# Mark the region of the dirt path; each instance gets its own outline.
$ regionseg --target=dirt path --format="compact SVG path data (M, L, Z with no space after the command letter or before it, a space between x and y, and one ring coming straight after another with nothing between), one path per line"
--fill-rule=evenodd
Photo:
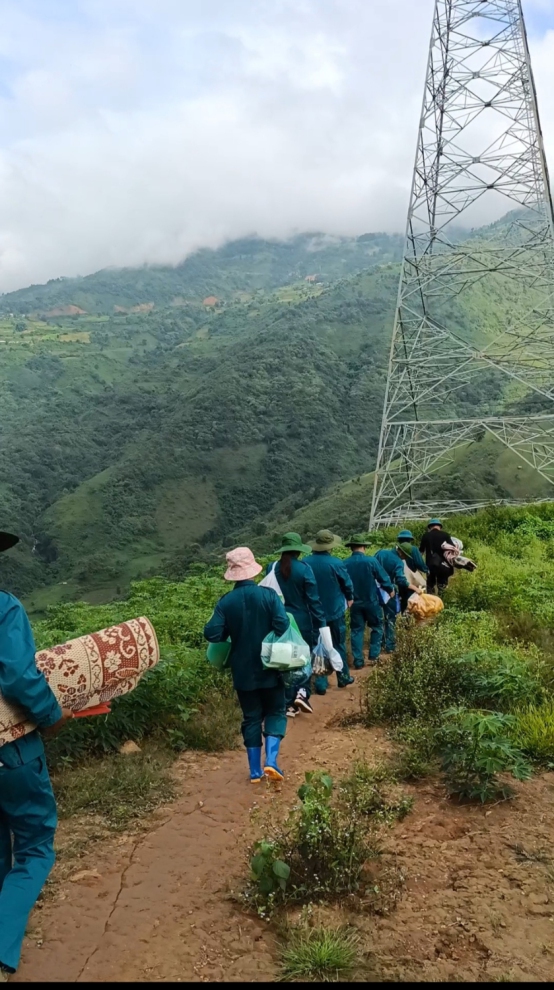
M188 753L179 763L178 771L182 777L182 796L164 810L162 820L147 834L104 849L96 847L90 858L79 865L78 872L96 870L100 876L67 883L59 896L34 913L32 939L27 939L17 981L175 981L197 980L255 981L275 979L276 971L267 926L240 913L226 895L230 882L244 874L249 836L256 834L249 817L255 803L264 808L276 800L290 806L306 769L324 765L321 735L325 735L324 749L329 750L331 736L338 735L345 750L342 760L345 770L349 763L348 734L323 732L324 723L339 710L355 710L359 702L356 687L339 691L335 688L314 702L318 714L300 716L291 723L281 751L288 778L278 795L272 786L253 787L247 780L245 757L243 749L215 757Z
M35 912L17 981L140 981L273 981L278 975L274 944L268 926L245 914L228 898L228 890L245 874L247 846L260 830L252 812L270 812L275 802L289 808L306 769L327 768L337 776L348 769L355 754L376 761L391 748L382 731L329 726L334 714L358 710L360 676L356 687L315 699L316 715L299 717L291 724L282 750L287 779L280 793L269 787L253 788L246 780L243 750L216 757L188 753L178 764L183 796L160 812L149 833L97 845L77 868L97 873L63 885L58 895ZM385 835L383 865L400 869L406 878L398 909L381 917L328 908L324 916L332 924L350 922L361 932L367 968L362 978L380 981L550 981L554 976L554 826L552 813L554 774L547 774L519 787L516 801L489 807L460 807L446 800L440 786L431 782L411 790L415 797L414 812Z

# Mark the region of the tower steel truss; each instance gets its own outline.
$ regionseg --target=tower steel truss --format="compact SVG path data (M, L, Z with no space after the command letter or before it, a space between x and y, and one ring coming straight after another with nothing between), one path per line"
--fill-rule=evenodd
M521 0L436 0L427 74L408 217L406 241L393 334L371 514L370 527L406 518L420 518L438 508L470 508L477 504L464 501L436 502L429 494L433 471L447 471L457 449L491 434L554 485L554 223L552 198Z

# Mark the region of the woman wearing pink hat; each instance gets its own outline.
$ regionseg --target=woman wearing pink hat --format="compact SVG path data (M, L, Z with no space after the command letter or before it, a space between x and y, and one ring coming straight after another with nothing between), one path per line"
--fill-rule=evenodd
M262 641L272 632L281 637L289 628L289 619L280 598L272 589L259 587L253 580L262 570L249 548L241 547L226 554L228 567L224 578L235 583L235 587L218 602L213 615L205 627L204 636L209 642L219 643L231 640L229 663L243 716L242 733L248 757L251 782L258 783L265 777L275 780L283 780L283 774L277 763L279 747L286 730L285 688L281 673L263 668L261 657ZM265 762L262 770L262 731L265 738Z

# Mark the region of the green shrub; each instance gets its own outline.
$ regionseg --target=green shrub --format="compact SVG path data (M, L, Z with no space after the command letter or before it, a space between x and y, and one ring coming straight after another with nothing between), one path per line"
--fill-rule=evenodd
M481 708L489 708L507 712L524 705L540 703L544 696L544 689L541 683L541 664L536 658L524 657L514 649L500 649L494 650L483 650L463 655L455 661L460 668L462 693L467 702L473 706Z
M461 799L487 801L511 795L513 789L498 779L498 774L508 772L521 781L530 778L531 770L521 751L514 746L511 736L515 721L513 717L493 712L471 711L461 708L455 708L446 712L443 724L437 734L437 742L445 781L449 793Z
M554 701L550 700L539 706L531 706L515 714L514 724L511 735L514 745L530 758L542 764L549 765L554 762Z
M344 805L332 801L334 783L329 775L320 771L305 774L305 782L297 792L301 803L293 811L286 825L270 838L256 844L251 862L252 877L245 896L247 901L253 904L262 916L268 917L277 906L285 901L307 903L317 900L330 900L353 893L359 889L365 862L376 855L376 849L370 844L368 822L351 804ZM286 877L282 865L275 871L276 864L284 864L289 871Z
M444 709L462 698L463 674L458 663L452 657L448 637L441 634L441 626L423 627L408 623L399 629L397 651L386 664L377 668L372 678L366 681L365 710L370 723L386 721L400 722L406 719L437 720Z
M290 883L290 897L302 901L324 896L338 896L351 893L358 889L364 863L374 854L367 841L367 827L351 807L344 811L341 807L331 803L333 783L329 775L322 772L306 773L306 781L298 791L301 804L291 837L292 841L285 857L291 868Z
M282 971L282 978L291 981L312 981L317 982L347 980L356 966L359 956L358 948L359 936L354 932L348 929L333 930L324 928L294 928L289 930L287 942L281 953Z

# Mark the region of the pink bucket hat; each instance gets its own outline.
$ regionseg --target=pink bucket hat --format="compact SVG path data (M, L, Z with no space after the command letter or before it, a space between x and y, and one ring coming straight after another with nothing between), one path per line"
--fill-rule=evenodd
M238 581L251 579L260 574L263 568L257 563L251 550L246 547L239 547L226 554L226 559L228 564L228 568L224 576L227 581Z

